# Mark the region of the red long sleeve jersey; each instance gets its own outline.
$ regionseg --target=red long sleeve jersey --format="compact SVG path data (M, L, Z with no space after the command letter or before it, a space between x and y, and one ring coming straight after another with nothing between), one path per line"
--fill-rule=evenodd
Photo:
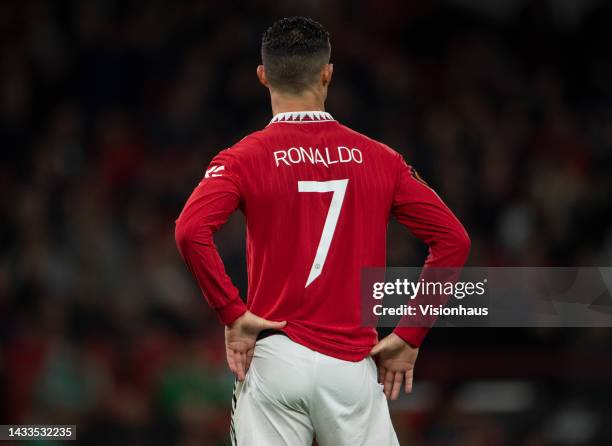
M246 137L232 147L222 151L214 158L201 181L188 200L177 221L175 234L179 250L208 301L224 324L231 323L248 309L256 315L275 321L288 321L284 331L294 341L322 353L345 360L357 361L366 357L377 340L375 328L361 326L360 291L361 268L385 266L386 257L386 230L390 217L394 216L430 247L425 264L431 266L463 266L469 249L469 239L462 225L432 189L423 183L397 152L340 124L325 112L278 113L267 127ZM247 242L248 293L246 307L227 274L213 242L213 234L238 207L247 218ZM428 328L398 327L394 332L412 345L419 346Z

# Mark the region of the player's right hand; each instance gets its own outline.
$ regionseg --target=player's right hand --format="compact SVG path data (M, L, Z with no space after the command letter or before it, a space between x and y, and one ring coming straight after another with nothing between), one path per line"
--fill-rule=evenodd
M286 321L279 322L269 321L258 316L247 310L245 313L229 325L225 327L226 354L228 364L230 369L237 377L239 381L243 381L249 368L253 356L255 344L258 336L261 331L265 329L281 329L285 327Z
M405 392L410 393L412 389L414 365L418 355L419 349L411 346L394 333L391 333L376 344L370 352L370 356L377 356L377 360L379 372L379 382L384 385L384 392L387 399L396 400L399 396L403 382L404 384Z

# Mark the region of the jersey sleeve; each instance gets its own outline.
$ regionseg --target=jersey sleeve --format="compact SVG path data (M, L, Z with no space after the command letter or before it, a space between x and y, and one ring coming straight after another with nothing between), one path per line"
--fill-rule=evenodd
M435 191L426 184L418 175L412 166L408 165L402 157L398 155L399 170L392 207L392 214L401 224L405 226L418 238L428 245L429 251L421 278L427 276L427 268L435 267L440 268L452 268L458 277L459 270L465 263L469 254L470 240L465 229L453 213L444 203ZM420 345L431 325L419 327L401 326L401 321L394 331L397 335L410 344L416 347Z
M223 324L230 324L247 310L237 290L226 273L223 263L213 241L213 235L228 219L231 213L239 207L241 198L241 184L236 160L226 150L219 153L210 164L203 178L190 196L176 222L175 237L178 249L209 304L215 311Z

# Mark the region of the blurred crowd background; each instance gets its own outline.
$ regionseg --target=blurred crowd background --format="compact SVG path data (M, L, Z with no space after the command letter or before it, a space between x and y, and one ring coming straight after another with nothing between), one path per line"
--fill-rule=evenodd
M174 245L174 220L213 155L265 125L271 117L267 94L255 77L262 31L280 16L311 15L331 32L334 78L326 109L340 122L398 149L461 218L473 240L470 266L536 266L608 265L612 264L612 3L604 1L530 1L508 0L398 1L253 0L248 2L135 0L9 1L0 2L0 221L0 424L31 422L77 424L78 443L90 445L227 445L232 378L224 362L223 331L185 269ZM391 405L402 445L612 445L612 332L608 329L438 329L425 340L417 365L415 393ZM215 238L229 273L245 294L244 219L236 214ZM423 263L425 248L394 223L389 233L389 265L417 266Z

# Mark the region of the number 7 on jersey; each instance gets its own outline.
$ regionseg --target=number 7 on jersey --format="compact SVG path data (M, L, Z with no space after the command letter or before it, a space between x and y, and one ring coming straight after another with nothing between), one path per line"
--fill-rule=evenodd
M343 180L319 181L298 181L298 192L316 192L320 193L333 192L332 198L321 236L305 287L307 287L321 274L329 249L338 220L342 206L349 179L341 179Z

